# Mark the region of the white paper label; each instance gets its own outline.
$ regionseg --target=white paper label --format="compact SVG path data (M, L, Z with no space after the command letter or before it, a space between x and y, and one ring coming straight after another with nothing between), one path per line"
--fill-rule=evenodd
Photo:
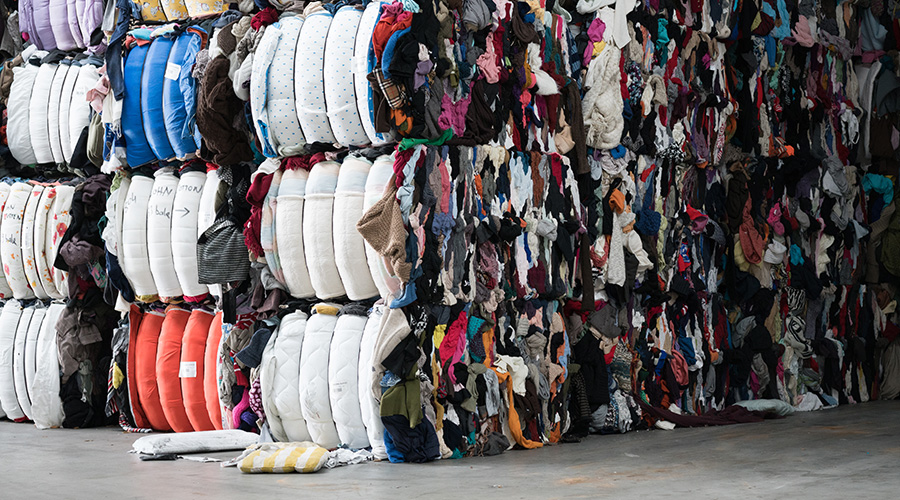
M164 76L167 79L173 80L177 80L180 74L181 69L179 65L172 63L168 63L166 69Z
M197 377L197 364L194 360L190 362L180 362L179 378L193 378Z

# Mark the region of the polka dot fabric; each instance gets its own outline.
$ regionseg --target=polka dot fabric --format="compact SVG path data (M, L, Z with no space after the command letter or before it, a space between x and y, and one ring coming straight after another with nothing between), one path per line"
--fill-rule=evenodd
M363 11L351 6L345 6L338 11L332 23L333 29L329 30L325 48L324 82L327 114L336 142L345 146L362 146L370 142L360 120L357 108L356 95L354 84L354 51L357 32Z
M269 119L267 107L268 95L268 80L269 70L281 35L280 24L274 24L267 27L253 57L253 63L250 81L250 104L254 127L263 149L263 153L268 157L276 157L276 146L269 130Z
M298 40L304 23L302 18L290 17L281 21L281 35L272 59L267 81L267 99L266 106L268 115L271 138L280 156L290 156L298 154L305 143L304 137L297 114L295 91L295 75L294 71Z
M334 143L335 139L327 117L324 84L324 58L327 35L333 19L329 12L320 12L308 16L301 32L297 47L295 73L295 84L298 116L306 141L310 143L317 142Z
M354 66L354 81L358 115L370 143L377 146L389 143L389 138L375 132L374 113L372 108L371 91L367 76L374 64L370 64L370 54L372 33L379 18L382 2L373 2L368 4L360 20L356 37L353 56Z

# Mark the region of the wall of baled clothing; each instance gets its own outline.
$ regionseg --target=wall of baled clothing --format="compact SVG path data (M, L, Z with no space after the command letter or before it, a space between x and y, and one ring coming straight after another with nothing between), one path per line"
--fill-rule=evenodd
M7 168L19 175L54 177L60 170L111 178L100 254L93 257L104 299L127 319L113 335L113 367L126 371L109 395L124 427L186 430L219 427L268 430L275 438L372 449L376 457L418 462L580 440L587 434L759 420L765 412L803 411L900 396L900 344L896 339L897 232L894 203L897 169L897 7L893 2L552 0L546 1L240 2L237 9L172 2L135 9L123 0L107 3L102 42L74 37L87 53L48 51L34 16L4 48L25 42L23 56L6 62L0 81L6 108ZM79 99L91 102L91 116L45 136L27 133L41 122L43 101L25 93L28 77L65 67L96 68L100 54L107 64ZM187 327L185 312L220 313L210 327ZM56 98L51 81L34 87Z

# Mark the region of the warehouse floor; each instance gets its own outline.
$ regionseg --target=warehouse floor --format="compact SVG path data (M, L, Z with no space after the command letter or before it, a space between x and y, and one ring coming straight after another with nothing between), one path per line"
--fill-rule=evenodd
M88 498L100 493L120 498L184 498L191 496L214 498L272 498L293 494L310 495L314 498L560 498L635 497L649 494L656 498L681 498L699 493L706 498L834 498L846 495L856 498L896 498L900 483L900 400L849 406L758 423L714 428L656 431L592 437L582 443L556 446L532 451L512 451L496 457L444 461L425 465L366 464L322 471L313 475L245 475L214 463L178 462L143 462L127 452L138 435L123 433L114 428L40 431L30 425L0 422L0 490L3 498ZM209 455L226 459L238 453Z

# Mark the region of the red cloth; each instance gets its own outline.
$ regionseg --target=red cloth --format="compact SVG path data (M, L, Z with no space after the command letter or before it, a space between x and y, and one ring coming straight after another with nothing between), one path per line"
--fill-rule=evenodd
M128 350L127 365L129 368L126 372L128 387L129 400L134 423L137 428L151 428L151 424L145 415L140 400L138 389L138 382L135 368L136 362L137 347L133 347ZM137 306L132 305L129 314L129 346L137 346L137 340L138 334L144 315Z
M326 161L326 154L321 152L310 155L303 155L284 158L281 165L286 170L292 170L303 169L309 171L316 164L323 161Z
M262 206L271 184L273 174L264 174L256 177L250 187L246 196L246 200L251 206L251 214L244 226L243 232L246 246L256 258L264 255L264 251L261 245L260 238Z
M204 368L206 344L210 331L210 327L214 318L214 314L202 309L193 310L187 323L182 341L181 358L182 366L194 367L181 379L181 388L185 411L195 431L215 430L208 412L206 404L204 389ZM186 376L192 373L195 376Z
M222 312L218 312L215 316L210 325L209 334L206 341L206 345L204 357L204 369L203 374L204 396L208 415L214 427L218 430L223 430L221 410L218 394L217 367L218 349L222 336Z
M159 431L172 431L161 404L157 381L156 361L160 334L165 315L156 311L149 311L143 315L139 330L136 336L136 342L129 348L135 350L135 377L137 384L138 400L145 414L150 427Z
M251 22L251 27L256 30L258 30L264 26L268 26L278 20L278 13L273 7L267 7L252 17Z
M381 64L381 59L385 46L392 35L396 32L411 26L412 18L412 13L403 10L402 4L398 3L391 3L383 6L381 15L373 31L372 38L373 50L377 62Z
M176 432L190 432L194 430L185 410L179 374L182 349L182 343L186 325L190 316L190 312L180 308L174 307L167 310L162 326L158 341L158 348L156 362L156 379L158 386L160 403L167 421Z

